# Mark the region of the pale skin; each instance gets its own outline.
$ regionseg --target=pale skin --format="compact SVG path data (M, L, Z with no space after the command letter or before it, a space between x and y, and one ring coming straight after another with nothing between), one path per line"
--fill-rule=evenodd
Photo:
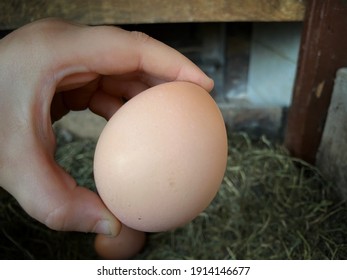
M158 41L142 33L125 31L115 27L90 27L55 19L46 19L29 24L9 34L0 41L0 186L12 194L28 214L48 227L60 231L73 231L101 233L110 236L117 236L121 228L120 222L105 206L97 194L77 184L75 180L54 161L54 154L56 146L52 123L72 110L83 110L87 108L108 120L124 102L144 90L163 82L178 80L195 83L209 91L213 88L213 81L209 78L195 65L180 53Z

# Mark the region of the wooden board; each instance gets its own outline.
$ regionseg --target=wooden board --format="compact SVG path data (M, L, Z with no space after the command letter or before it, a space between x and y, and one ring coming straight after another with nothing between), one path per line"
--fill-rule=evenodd
M334 81L336 73L339 68L347 66L347 39L346 35L347 29L347 2L339 0L309 0L307 4L307 14L305 20L296 80L291 107L289 111L287 127L285 139L285 144L294 156L301 158L311 163L315 163L317 150L318 150L333 90Z
M147 23L195 22L210 22L251 21L299 21L303 19L305 7L304 1L300 0L189 0L74 0L52 0L48 1L42 0L19 0L15 1L0 1L0 29L14 29L27 23L45 17L58 17L76 21L82 23L94 25L105 24L124 24Z

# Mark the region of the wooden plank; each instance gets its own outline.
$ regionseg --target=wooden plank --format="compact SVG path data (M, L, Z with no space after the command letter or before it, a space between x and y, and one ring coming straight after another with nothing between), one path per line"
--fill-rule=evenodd
M307 4L307 14L305 20L297 73L296 82L294 89L292 104L289 112L285 140L285 144L294 156L301 158L313 164L316 159L316 155L321 139L325 121L331 98L336 73L339 68L347 65L347 2L342 0L309 0Z
M0 29L14 29L27 23L45 17L58 17L76 21L82 23L94 25L107 24L161 23L180 22L218 22L241 21L299 21L303 19L305 7L303 0L191 0L89 0L52 0L48 1L42 0L19 0L15 1L0 1Z

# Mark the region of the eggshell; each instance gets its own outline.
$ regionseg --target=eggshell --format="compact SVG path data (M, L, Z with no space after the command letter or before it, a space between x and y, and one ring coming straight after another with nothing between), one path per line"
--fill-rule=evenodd
M102 234L97 235L94 241L94 247L97 253L101 258L106 259L129 259L133 257L140 252L143 247L145 243L146 238L144 232L137 231L127 227L123 225L120 234L116 237L109 237Z
M226 130L223 118L217 105L209 93L197 85L186 82L170 82L153 87L135 96L121 107L111 118L102 132L97 144L94 161L94 173L97 189L106 206L118 217L123 224L140 231L153 232L164 231L179 227L189 222L208 206L217 193L225 171L228 151Z

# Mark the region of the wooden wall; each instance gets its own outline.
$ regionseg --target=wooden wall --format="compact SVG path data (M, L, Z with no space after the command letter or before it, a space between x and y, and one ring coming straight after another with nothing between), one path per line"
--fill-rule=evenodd
M305 1L299 0L188 0L73 0L20 0L16 1L0 1L0 29L14 29L27 23L45 17L59 17L79 22L94 25L105 24L161 23L174 22L219 22L242 21L300 21L304 18L305 5Z

